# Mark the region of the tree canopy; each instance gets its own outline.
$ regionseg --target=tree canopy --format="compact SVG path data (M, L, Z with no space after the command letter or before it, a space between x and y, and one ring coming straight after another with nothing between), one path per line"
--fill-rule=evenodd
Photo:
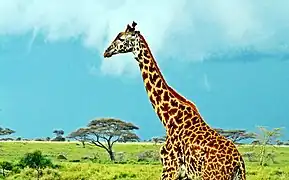
M139 141L139 137L132 131L136 130L140 129L139 128L131 123L122 121L122 120L117 119L113 118L101 118L90 121L87 127L77 129L76 131L72 132L68 135L69 138L73 138L79 140L83 143L86 141L88 141L98 147L105 149L108 153L111 160L114 161L115 159L114 154L112 148L115 142L118 142Z
M67 138L74 139L81 142L83 146L84 149L85 147L85 142L89 140L88 137L89 132L89 128L81 128L77 129L77 130L70 133L67 137Z
M11 129L7 128L1 128L0 126L0 136L7 135L9 135L15 133L15 131Z
M51 140L53 141L65 141L65 138L63 137L64 133L64 130L60 129L56 130L54 130L53 133L57 136L53 139Z
M43 155L41 151L37 150L33 151L35 152L30 152L25 154L23 158L22 157L18 165L19 166L22 168L27 167L32 168L36 170L37 170L37 179L41 178L40 177L41 168L42 169L43 169L47 167L52 167L54 166L51 161L51 160L47 158Z
M64 130L60 130L62 129L58 130L54 130L53 132L56 136L60 136L64 135Z
M255 135L257 134L248 132L245 130L240 129L232 130L227 130L219 128L215 128L216 131L220 134L229 139L234 143L238 143L243 140L252 139L253 139L257 136Z
M275 128L271 129L271 130L266 127L262 126L258 126L258 130L259 130L256 134L256 139L252 147L254 149L257 147L256 149L260 152L258 153L259 161L259 165L264 166L268 160L268 159L272 159L273 162L272 154L273 156L276 146L273 145L276 145L279 139L282 135L282 128ZM269 150L270 149L268 145L270 145L274 147L275 148L271 149L271 153Z

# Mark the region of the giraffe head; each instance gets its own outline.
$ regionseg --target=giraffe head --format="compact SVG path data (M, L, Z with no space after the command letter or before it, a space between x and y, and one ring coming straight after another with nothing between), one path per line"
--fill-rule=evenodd
M106 50L105 49L104 56L106 58L108 58L116 54L122 53L126 53L133 52L136 40L140 32L139 31L135 31L135 25L136 27L137 23L133 22L131 27L128 23L126 30L124 32L120 32L116 37L114 40Z

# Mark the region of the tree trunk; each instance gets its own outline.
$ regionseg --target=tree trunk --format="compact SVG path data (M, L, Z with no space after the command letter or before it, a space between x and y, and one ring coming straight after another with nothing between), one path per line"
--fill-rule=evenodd
M115 158L114 153L111 149L108 151L109 155L111 161L115 161Z
M261 148L260 157L259 164L262 166L264 166L264 162L266 153L266 148L265 150L266 147L265 146L267 145L263 145Z
M2 172L4 178L5 176L5 169L3 167Z
M83 148L85 148L85 141L82 141Z

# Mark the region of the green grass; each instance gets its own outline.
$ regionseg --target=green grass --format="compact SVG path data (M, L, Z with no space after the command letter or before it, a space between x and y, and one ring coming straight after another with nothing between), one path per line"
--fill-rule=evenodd
M108 156L104 150L89 144L84 148L80 145L76 145L76 142L67 143L41 142L0 142L0 161L10 161L16 163L25 153L34 151L35 150L41 150L43 154L52 160L54 164L60 165L59 169L44 169L42 179L81 180L89 179L94 180L134 179L133 180L159 179L161 171L161 165L159 161L151 159L147 161L138 162L138 155L144 151L151 150L157 153L160 147L159 145L147 144L117 144L113 147L115 152L125 152L124 158L121 164L113 164L109 161ZM246 162L247 176L249 180L266 180L264 179L276 180L289 179L289 147L279 147L276 152L275 163L269 161L268 166L260 167L257 162L250 162L245 158ZM37 177L36 173L31 169L25 169L17 174L11 174L7 179L26 179L32 179ZM246 152L250 151L250 147L239 147L241 152ZM60 160L56 157L60 154L67 156L67 160ZM83 157L97 158L95 160L83 159ZM70 162L72 161L80 161L78 162Z

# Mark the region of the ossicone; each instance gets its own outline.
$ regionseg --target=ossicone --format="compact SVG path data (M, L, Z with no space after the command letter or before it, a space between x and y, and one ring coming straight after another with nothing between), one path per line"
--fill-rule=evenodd
M131 32L135 31L135 26L138 24L134 21L133 20L132 25L131 27L128 23L126 30L126 32Z

